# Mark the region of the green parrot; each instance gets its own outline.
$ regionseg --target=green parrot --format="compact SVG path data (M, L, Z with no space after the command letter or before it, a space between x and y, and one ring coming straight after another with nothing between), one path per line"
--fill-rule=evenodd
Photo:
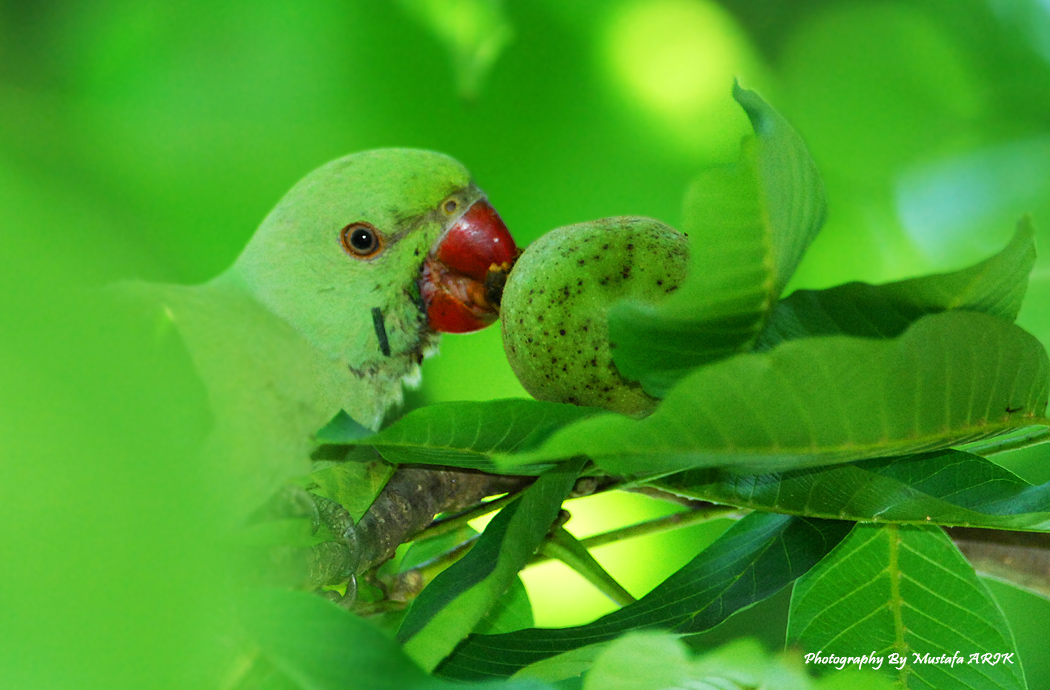
M176 329L205 388L214 423L206 451L217 458L224 486L237 486L231 519L240 519L292 477L308 473L312 435L342 409L362 425L376 430L390 407L402 401L402 383L418 381L420 362L435 351L440 332L472 332L495 321L497 308L486 296L486 278L506 270L519 252L501 219L463 166L448 156L423 150L385 149L353 154L325 164L299 181L267 216L231 268L200 286L136 284L135 292L160 305L161 325Z

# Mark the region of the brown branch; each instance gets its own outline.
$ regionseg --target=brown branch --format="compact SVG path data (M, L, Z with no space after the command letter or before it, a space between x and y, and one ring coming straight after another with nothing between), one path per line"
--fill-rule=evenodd
M439 514L467 509L489 496L520 490L533 481L533 477L493 475L471 470L422 466L402 466L394 474L362 519L352 530L360 558L356 568L356 573L362 573L390 559L399 545L410 540L433 522L434 517Z
M357 560L351 567L354 573L360 574L375 568L390 558L400 544L413 540L423 533L433 535L504 504L479 505L486 497L519 491L527 486L534 478L493 475L471 470L425 466L403 466L398 469L360 522L346 531L347 543ZM945 530L980 574L1009 582L1050 598L1050 534L957 527ZM709 515L706 519L735 516L735 509L692 499L652 487L620 487L620 482L606 478L581 478L578 494L585 495L620 488L684 506L687 512L618 530L583 541L584 545L591 548L607 541L618 541L638 534L672 529L702 519L697 513ZM443 560L439 558L427 568L414 569L395 578L393 583L402 595L399 599L410 599L427 579L420 570L431 570ZM323 575L317 579L341 576L347 569L346 554L339 548L321 556ZM462 512L434 523L436 514ZM459 557L470 546L465 544L453 549Z
M1010 583L1050 599L1050 533L1041 533L973 528L952 527L945 529L963 554L980 574Z

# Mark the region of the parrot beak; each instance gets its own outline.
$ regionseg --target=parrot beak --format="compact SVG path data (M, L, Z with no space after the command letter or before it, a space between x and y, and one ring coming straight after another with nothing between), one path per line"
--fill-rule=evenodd
M419 284L430 327L434 331L450 333L464 333L478 330L494 322L498 315L499 302L506 276L520 252L502 220L488 201L483 198L475 202L440 238L425 260Z

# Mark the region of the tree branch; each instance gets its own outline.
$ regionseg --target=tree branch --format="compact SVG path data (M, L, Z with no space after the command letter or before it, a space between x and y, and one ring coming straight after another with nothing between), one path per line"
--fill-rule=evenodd
M963 554L980 574L1009 583L1050 599L1050 534L974 528L953 527L945 529Z
M471 470L422 466L401 466L394 474L358 524L352 528L360 557L356 570L359 574L390 559L399 545L410 540L432 523L436 514L468 509L488 496L517 491L531 483L535 478L485 474Z

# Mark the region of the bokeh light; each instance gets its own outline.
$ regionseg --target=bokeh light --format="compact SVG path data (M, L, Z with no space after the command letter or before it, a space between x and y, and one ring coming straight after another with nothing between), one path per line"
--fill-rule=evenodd
M635 597L640 597L685 564L705 546L715 539L731 524L729 520L722 519L672 532L653 535L594 548L592 554L602 567ZM579 624L616 609L615 604L577 573L558 561L548 561L528 568L521 574L532 599L535 619L538 626L562 626ZM609 492L568 501L564 507L572 515L565 528L578 539L679 512L680 507L641 495L623 492Z
M739 109L730 98L725 86L738 77L756 77L757 69L748 42L731 16L715 4L698 0L659 0L655 2L630 2L619 5L607 21L603 38L604 55L611 77L627 96L654 117L654 121L673 137L666 142L711 156L727 155L725 128L745 132Z

